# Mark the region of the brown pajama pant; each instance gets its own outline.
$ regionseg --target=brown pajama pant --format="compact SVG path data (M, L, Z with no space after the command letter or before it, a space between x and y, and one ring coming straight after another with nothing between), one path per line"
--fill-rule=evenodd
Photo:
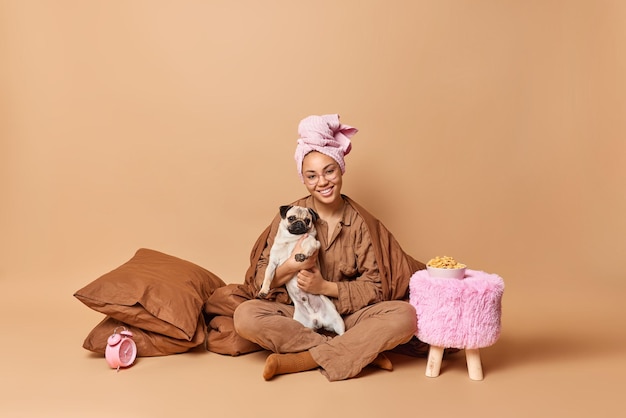
M342 380L356 376L361 370L375 359L379 353L393 348L410 340L417 330L416 311L407 301L384 301L366 307L356 312L343 316L347 332L339 336L328 336L305 327L293 319L294 306L263 300L249 300L241 304L234 313L234 326L238 334L268 350L278 353L291 353L309 350L313 358L330 381Z

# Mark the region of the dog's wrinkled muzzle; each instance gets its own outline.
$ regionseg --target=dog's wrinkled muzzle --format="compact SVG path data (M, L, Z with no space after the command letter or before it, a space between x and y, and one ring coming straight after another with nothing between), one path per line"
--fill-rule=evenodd
M305 233L308 231L308 227L304 221L298 220L300 221L296 221L288 226L288 230L291 234L300 235Z

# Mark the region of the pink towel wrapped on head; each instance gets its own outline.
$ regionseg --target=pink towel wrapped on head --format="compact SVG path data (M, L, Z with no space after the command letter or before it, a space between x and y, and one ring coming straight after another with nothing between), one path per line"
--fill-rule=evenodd
M351 151L351 143L349 138L359 131L351 126L341 124L339 120L339 115L335 114L318 116L316 115L309 116L303 119L300 123L298 129L299 138L295 154L295 158L299 175L302 180L302 162L304 158L309 152L316 151L329 156L337 162L342 172L345 173L345 166L344 157Z

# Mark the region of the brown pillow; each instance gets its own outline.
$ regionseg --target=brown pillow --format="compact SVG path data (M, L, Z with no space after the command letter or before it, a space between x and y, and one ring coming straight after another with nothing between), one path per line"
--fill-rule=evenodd
M207 270L192 263L157 251L146 249L139 249L131 259L114 270L100 277L76 292L74 296L89 307L131 326L177 339L193 340L204 304L215 289L225 285L220 278Z
M137 347L137 356L142 357L158 356L182 353L187 351L204 343L206 338L206 325L203 317L201 316L198 322L196 332L193 339L189 341L185 339L177 339L160 334L140 329L121 322L108 316L94 328L86 338L83 344L85 349L104 355L108 337L113 334L115 328L122 326L133 333L133 338Z

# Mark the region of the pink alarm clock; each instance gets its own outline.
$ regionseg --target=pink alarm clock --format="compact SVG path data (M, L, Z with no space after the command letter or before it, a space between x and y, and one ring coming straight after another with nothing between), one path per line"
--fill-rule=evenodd
M121 368L131 366L136 359L137 353L136 345L132 337L133 333L129 331L125 328L117 334L117 327L109 338L108 337L105 355L106 360L110 367L119 370Z

